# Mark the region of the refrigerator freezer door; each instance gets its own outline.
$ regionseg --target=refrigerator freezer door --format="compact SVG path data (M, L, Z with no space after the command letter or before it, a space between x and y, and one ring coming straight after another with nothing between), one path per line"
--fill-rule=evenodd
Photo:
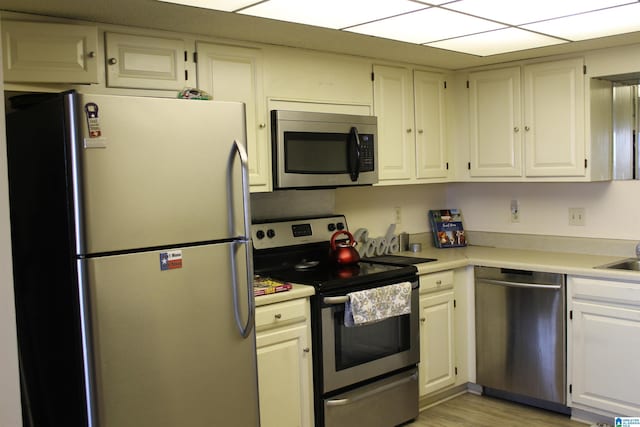
M125 97L83 94L79 96L77 121L81 132L79 151L83 200L81 204L85 247L80 249L82 253L100 253L140 248L160 247L191 242L216 241L244 235L240 164L233 141L246 142L244 105L240 103L153 98Z
M255 335L253 331L246 340L240 336L234 314L230 270L232 242L179 249L153 251L88 259L86 263L92 327L98 425L102 427L164 427L187 426L191 427L230 426L246 427L258 425L258 410ZM239 270L240 301L246 301L246 276ZM240 245L237 249L239 265L244 265L244 251ZM165 255L170 268L162 271L161 262ZM246 320L247 310L245 302L241 315Z

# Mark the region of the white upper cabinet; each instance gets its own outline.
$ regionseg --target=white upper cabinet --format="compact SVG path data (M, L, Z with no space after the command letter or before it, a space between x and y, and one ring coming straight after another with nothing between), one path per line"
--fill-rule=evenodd
M412 146L414 120L413 115L410 71L404 68L374 65L374 113L378 118L378 158L379 178L381 182L387 180L403 180L408 183L411 177L410 153Z
M98 31L96 26L60 24L37 22L2 21L2 41L4 81L8 82L21 83L98 83L98 68L97 64L98 48Z
M153 89L178 91L190 86L194 86L195 78L189 75L187 66L188 62L188 49L184 40L180 39L142 36L106 32L105 37L106 87L119 88Z
M244 102L246 107L247 137L247 146L249 157L249 167L251 192L269 191L271 187L271 173L269 141L266 112L266 102L263 94L262 71L262 51L258 49L243 47L197 42L196 46L197 54L197 65L198 87L212 95L214 100Z
M414 69L414 88L415 122L416 131L415 140L416 178L447 178L447 166L445 106L445 81L443 75Z
M470 131L470 176L520 176L522 172L522 145L520 79L520 67L513 67L508 69L484 71L473 73L469 75Z
M583 60L579 58L561 61L524 66L524 94L525 104L524 113L525 135L525 170L527 176L583 176L585 172L585 106Z
M445 99L444 92L445 84L444 77L440 74L416 70L412 71L406 68L382 65L374 65L374 113L378 118L378 163L380 184L405 184L425 182L444 181L447 176L447 170L445 136Z
M469 173L471 177L573 177L583 181L587 173L587 144L585 118L585 90L583 60L579 58L470 73L469 78L469 104L470 152Z

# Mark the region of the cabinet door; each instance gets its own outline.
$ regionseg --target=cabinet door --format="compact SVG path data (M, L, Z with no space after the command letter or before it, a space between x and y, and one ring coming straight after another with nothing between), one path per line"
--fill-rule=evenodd
M478 72L469 74L470 130L470 176L475 177L498 177L502 176L513 177L522 175L522 158L521 97L520 67L513 67L505 69Z
M106 41L105 50L106 58L107 80L106 85L110 87L173 90L178 91L187 86L191 86L187 72L187 47L184 40L113 33L106 33L105 37Z
M269 141L266 122L266 102L263 95L262 74L262 52L258 49L203 43L198 42L196 47L198 55L197 72L199 88L209 92L215 100L244 102L246 107L247 135L247 145L249 156L250 182L252 191L269 191L271 187L271 171Z
M256 338L259 389L260 418L262 427L308 427L313 425L312 385L311 378L311 355L309 349L309 341L306 323L290 326L257 333Z
M447 176L446 142L445 135L445 114L444 75L416 70L414 70L414 79L415 127L416 127L415 142L416 178L443 178Z
M98 41L98 34L97 27L91 26L11 21L2 21L2 41L4 81L9 82L75 83L98 83L97 63Z
M412 175L412 157L411 152L413 145L413 116L411 82L410 71L404 68L374 65L374 113L378 118L378 158L379 180L409 180Z
M563 61L537 64L524 67L525 95L525 112L524 117L526 154L526 176L585 176L584 95L583 59L572 59Z
M640 414L640 394L638 390L640 379L640 307L621 307L593 302L573 301L572 335L572 401L622 416L632 416Z
M452 291L423 295L420 299L420 312L421 330L420 341L421 359L419 368L420 386L420 395L425 395L436 391L455 383L454 326L454 295Z

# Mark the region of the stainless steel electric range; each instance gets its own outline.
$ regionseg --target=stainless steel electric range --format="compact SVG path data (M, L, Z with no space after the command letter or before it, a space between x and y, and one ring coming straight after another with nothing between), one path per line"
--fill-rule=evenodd
M316 426L338 427L359 425L389 427L409 421L418 416L418 383L417 364L419 360L418 282L416 266L385 264L365 260L352 265L340 266L330 257L330 239L334 232L347 229L345 216L323 217L260 223L252 225L252 236L254 243L254 265L256 274L284 281L315 286L316 294L311 298L315 420ZM351 292L408 281L412 284L410 313L359 326L346 326L344 320L345 305Z

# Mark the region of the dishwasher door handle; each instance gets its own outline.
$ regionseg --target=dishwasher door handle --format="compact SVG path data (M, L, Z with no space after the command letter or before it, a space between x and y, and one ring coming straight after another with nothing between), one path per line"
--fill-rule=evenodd
M542 289L553 290L558 290L562 288L562 285L544 284L527 283L523 283L508 281L489 279L478 279L478 282L486 283L489 284L507 286L511 287L528 288Z

